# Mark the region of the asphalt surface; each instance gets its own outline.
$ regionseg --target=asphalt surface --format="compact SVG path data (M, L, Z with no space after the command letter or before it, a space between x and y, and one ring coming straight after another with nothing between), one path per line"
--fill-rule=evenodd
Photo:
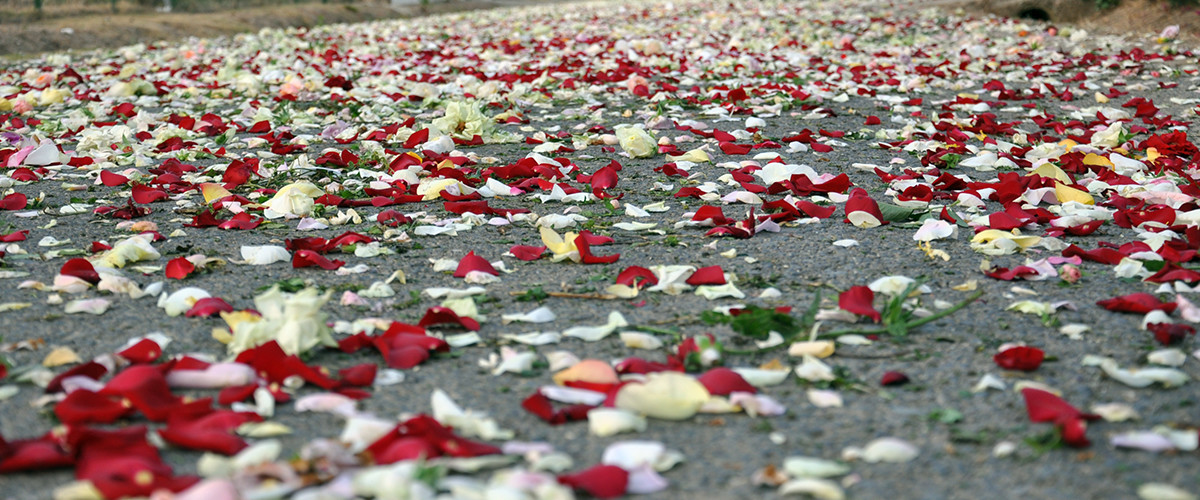
M281 280L296 278L337 293L324 309L333 322L375 317L414 323L438 301L418 293L430 287L465 288L463 280L432 269L431 259L460 259L470 251L511 268L476 301L487 320L479 332L482 341L409 370L403 383L378 388L358 408L388 418L430 410L430 393L445 389L462 407L487 412L521 441L545 441L574 458L576 471L598 462L607 444L626 439L657 440L683 453L687 461L664 474L671 487L647 498L771 498L776 489L753 484L754 472L795 455L840 459L845 448L892 435L920 447L920 455L905 464L850 462L853 472L843 483L850 498L940 499L963 498L1134 498L1139 485L1162 482L1200 493L1200 460L1195 451L1157 453L1113 448L1111 435L1159 426L1193 430L1199 423L1194 381L1180 388L1130 388L1081 363L1086 354L1113 357L1124 366L1143 364L1147 353L1160 347L1140 325L1142 316L1104 311L1095 302L1128 293L1154 291L1159 285L1116 277L1110 266L1083 262L1080 282L994 280L980 273L981 259L1006 268L1023 264L1026 255L983 256L969 248L970 227L934 244L949 260L931 259L912 240L916 224L896 223L864 230L843 222L842 202L832 218L739 239L704 237L707 228L672 227L704 202L671 196L684 180L653 171L667 162L661 155L637 160L594 145L566 156L588 174L616 160L623 166L616 188L622 207L664 202L669 210L636 221L656 222L664 234L622 231L611 224L634 220L599 203L541 203L528 197L491 199L493 208L527 208L542 216L578 207L593 232L613 237L615 243L594 248L599 255L621 254L617 263L596 265L501 257L513 245L542 245L537 228L528 223L474 227L457 235L411 236L411 242L384 244L396 254L365 258L333 253L350 267L365 263L368 272L343 276L316 268L294 269L286 262L254 267L234 263L241 245L283 244L283 239L367 231L374 222L298 232L295 219L245 232L183 227L192 214L175 211L172 201L151 203L148 217L168 239L154 245L163 257L139 264L162 266L172 258L200 253L227 261L181 281L165 279L162 271L124 274L143 286L162 280L168 292L187 286L199 287L239 309L252 307L255 294ZM895 274L927 280L926 304L965 301L972 293L952 288L974 280L983 297L956 313L918 328L903 338L882 337L869 346L841 345L826 362L841 372L841 408L817 408L805 396L812 383L794 377L764 391L789 409L779 418L707 413L681 421L651 420L645 432L601 438L588 435L586 422L551 427L522 410L521 400L552 379L543 367L523 376L493 374L479 364L508 344L499 335L601 324L612 310L621 312L630 323L692 336L710 333L729 345L746 346L728 326L702 323L702 311L743 304L804 309L818 292L832 311L837 292ZM43 339L47 347L5 354L15 368L39 364L51 347L69 346L84 359L115 351L132 337L159 331L171 339L167 356L196 352L221 357L225 348L210 335L222 320L165 316L153 298L129 299L90 291L63 299L107 297L112 306L101 315L65 314L48 292L16 287L25 279L51 283L65 259L37 257L52 249L86 250L94 240L112 243L131 232L115 227L121 221L85 214L57 215L58 208L77 198L123 202L116 188L97 185L69 192L64 183L92 184L65 167L58 178L13 186L30 197L46 195L35 217L0 211L0 233L30 229L24 256L8 252L4 270L29 274L0 281L0 303L30 303L29 307L0 313L4 342ZM540 285L547 293L600 294L627 265L721 265L747 298L708 300L690 293L674 296L645 292L635 299L550 298L520 302L515 295ZM1050 424L1030 423L1015 382L1031 380L1060 390L1064 399L1084 410L1103 403L1126 403L1142 416L1136 422L1093 422L1087 431L1092 447L1039 449L1027 443L1052 430ZM878 148L875 137L846 136L827 153L774 149L790 163L810 165L817 173L845 174L880 203L892 201L879 177L855 164L919 168L920 156ZM1128 75L1107 68L1088 77L1103 90L1118 78L1132 94L1112 100L1115 106L1135 96L1147 98L1197 132L1193 102L1199 85L1196 75L1170 73L1169 68L1195 69L1193 60L1160 61ZM764 137L779 139L807 129L852 132L904 126L888 120L910 114L903 105L890 109L879 99L853 95L819 102L834 114L813 119L798 107L765 118ZM996 44L1029 42L1017 32L1044 30L1043 26L989 18L960 29L891 38L891 44L916 43L954 53L989 33ZM0 402L0 435L9 440L41 434L56 425L39 388L21 383L18 394ZM273 419L296 430L282 439L285 458L316 437L337 437L342 419L280 406ZM616 360L635 354L657 362L667 353L630 350L614 335L595 343L572 339L530 348L540 355L566 350L581 358ZM555 131L599 124L594 117L576 115L581 103L564 99L525 108L534 130ZM49 490L73 479L69 469L0 476L4 499L47 498ZM655 116L654 105L627 93L598 93L603 125L644 122ZM1050 357L1031 373L1004 371L991 359L1003 343L1036 345ZM396 295L361 308L337 304L343 290L365 288L400 269L408 282L392 284ZM1046 37L1050 52L1095 49L1102 55L1126 50L1132 41L1119 39ZM959 93L984 93L978 80L958 88L927 86L903 98L921 97L926 120ZM459 148L506 165L525 157L535 146L517 143ZM1135 232L1108 223L1093 235L1060 238L1090 250L1101 241L1120 243L1136 240ZM1005 309L1024 299L1071 303L1050 321ZM319 350L307 361L334 369L379 359L375 353L350 355ZM726 354L726 366L751 367L776 359L792 367L801 361L777 350L768 354ZM694 166L695 182L715 181L727 171L714 163L750 159L726 155L708 141L713 162ZM524 312L547 306L558 316L549 324L502 324L500 315ZM1071 103L1048 98L1033 101L1048 112L1064 115L1094 103L1088 91ZM604 15L598 23L634 23L614 3L565 7ZM727 131L745 128L745 115L723 123L680 109L665 111L670 119L698 119ZM167 448L163 454L179 473L194 472L199 453ZM949 15L879 8L873 15L890 15L955 26ZM434 200L388 208L454 218ZM1000 377L1008 388L975 393L970 390L986 373ZM827 4L812 4L817 19L859 17ZM515 10L482 19L515 24L540 19ZM903 371L912 383L881 388L878 380L888 371ZM743 220L752 205L725 204L725 216ZM1069 323L1092 328L1076 340L1057 331ZM949 171L983 181L997 174L960 167ZM7 78L46 61L16 62L4 71ZM997 458L992 451L1003 441L1017 445L1013 454ZM1195 358L1179 368L1194 379L1200 374ZM47 235L69 243L57 248L37 246ZM167 114L167 108L143 99L144 112ZM814 41L811 53L837 58L836 53ZM700 138L678 144L683 152L707 143ZM880 115L883 126L862 126L866 115ZM709 19L721 16L701 9L681 14ZM997 114L1012 121L1028 112L1023 108ZM1059 254L1035 248L1027 256L1035 259ZM500 130L529 135L520 125L499 125ZM687 136L686 131L658 130L659 137ZM1191 336L1179 347L1189 354L1197 348ZM655 181L674 185L669 191L651 191ZM769 287L781 292L778 298L758 298ZM334 143L310 145L310 157ZM979 214L995 212L1001 205L990 201ZM938 419L949 410L962 414L960 419ZM203 167L222 161L196 160L185 162ZM884 38L859 48L889 46ZM857 246L834 246L842 240L857 240ZM825 331L848 326L828 321ZM1160 90L1159 80L1179 85ZM1009 88L1029 86L1018 78Z

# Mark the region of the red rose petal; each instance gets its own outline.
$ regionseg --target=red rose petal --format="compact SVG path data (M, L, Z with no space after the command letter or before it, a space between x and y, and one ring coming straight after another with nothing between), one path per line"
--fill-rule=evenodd
M1002 368L1010 370L1031 371L1036 370L1040 365L1044 358L1044 352L1040 349L1027 346L1016 346L1002 351L994 355L993 359L996 364Z
M369 446L365 451L373 458L376 464L386 464L408 459L424 458L434 458L442 455L461 458L497 454L501 452L499 448L483 443L471 441L460 437L431 417L422 414L400 423L388 433Z
M615 498L625 494L628 486L629 473L620 467L613 465L598 465L586 470L573 474L558 476L558 482L589 494L594 497L603 499L608 498Z
M27 237L30 233L30 230L22 230L18 231L15 231L11 233L0 235L0 241L5 243L25 241Z
M346 262L339 260L331 260L311 250L298 250L293 255L292 264L294 268L319 267L325 270L335 270L343 266Z
M116 354L135 364L143 364L150 363L158 359L162 355L163 351L162 347L155 341L148 338L144 338L133 345Z
M1147 325L1147 329L1153 333L1155 339L1162 345L1172 345L1180 343L1189 335L1195 335L1195 329L1189 325L1177 323L1155 323Z
M1139 292L1114 298L1097 301L1096 304L1110 311L1119 312L1124 312L1138 314L1145 314L1155 310L1161 310L1169 314L1175 310L1176 306L1174 302L1163 302L1154 295L1149 293Z
M170 388L163 374L157 367L149 365L134 365L118 373L105 385L100 394L122 397L126 399L149 420L158 422L165 421L172 411L183 403L182 398L171 393Z
M891 386L902 385L907 383L911 380L906 374L896 371L888 371L881 377L880 384L884 386Z
M723 285L727 282L725 278L723 269L719 266L709 266L696 270L686 281L686 283L693 286L710 285Z
M59 273L63 275L75 277L88 282L94 285L99 283L101 278L91 262L86 259L80 258L73 258L64 263L60 269Z
M208 297L197 300L193 306L189 310L185 312L185 317L210 317L218 315L223 312L233 312L234 308L224 300L218 297Z
M495 276L499 274L487 260L480 256L476 255L473 251L469 251L468 254L461 259L453 275L455 278L463 278L470 272L481 272Z
M467 317L461 317L451 309L446 307L436 306L428 309L422 319L418 322L418 326L424 328L432 325L455 324L472 331L477 331L480 326L477 320Z
M0 210L19 210L24 209L27 205L27 199L26 195L19 193L13 193L0 199Z
M510 248L509 252L516 258L523 261L531 261L540 259L547 249L545 246L535 246L515 245Z
M118 399L84 389L80 389L71 392L54 407L55 416L63 423L68 425L91 424L103 424L110 423L128 414L132 410Z
M858 315L870 317L873 321L877 323L881 321L881 314L873 308L874 293L868 286L855 286L839 294L839 308Z
M364 363L339 370L339 379L345 384L362 387L369 386L373 383L376 377L378 366L374 363Z
M596 243L592 243L588 240L594 241L595 236L588 231L584 230L575 240L575 244L579 252L581 258L581 262L585 264L607 264L615 262L619 259L620 255L616 254L604 256L598 256L591 253L591 245Z
M1099 420L1099 415L1084 413L1075 408L1059 397L1049 392L1033 388L1026 388L1021 391L1026 404L1028 416L1032 422L1053 422L1062 434L1065 443L1077 447L1085 447L1090 444L1084 435L1083 420Z
M697 377L697 381L701 383L707 389L710 394L723 396L728 395L733 392L740 392L757 393L757 389L746 381L740 374L728 368L720 367L711 369Z
M627 286L634 287L652 286L658 283L656 275L650 270L644 267L638 266L629 266L617 275L616 283Z
M108 170L101 170L99 178L104 186L113 187L125 184L129 182L129 178L123 175L117 174Z
M172 279L182 280L192 273L195 269L194 264L184 257L177 257L167 262L165 269L165 276Z
M251 216L249 213L244 212L233 215L229 220L223 221L216 221L219 228L226 230L232 229L247 230L251 230L257 228L264 220L263 218ZM193 224L198 224L198 221L193 221ZM210 212L205 212L200 215L206 214Z
M38 438L17 440L6 442L0 437L0 474L24 471L30 471L72 466L75 462L74 455L66 450L53 433L48 433Z
M168 199L168 195L165 191L140 184L135 184L131 190L131 197L135 203L142 204L147 204L158 201Z

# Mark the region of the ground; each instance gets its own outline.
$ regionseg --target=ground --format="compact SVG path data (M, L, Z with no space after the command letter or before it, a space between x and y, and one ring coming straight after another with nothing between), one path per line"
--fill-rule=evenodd
M301 3L282 6L248 8L231 11L203 13L94 13L84 16L75 16L59 13L45 20L30 20L17 23L0 23L0 54L12 57L51 51L91 49L196 37L217 37L257 31L263 28L294 27L412 17L422 13L418 6L391 7L378 3ZM502 4L486 1L432 2L424 12L431 13L490 8Z
M346 480L380 472L390 485L423 480L445 492L513 489L593 467L612 444L648 440L681 452L685 462L659 471L669 484L647 498L775 498L794 488L822 486L825 498L951 499L1186 498L1199 490L1196 335L1200 204L1196 200L1197 69L1193 41L1108 38L1096 30L861 2L675 0L620 7L604 2L492 10L354 26L333 26L103 51L13 59L0 73L4 96L0 226L0 305L7 376L0 375L0 464L20 471L2 476L4 498L36 499L77 478L147 492L146 475L230 484L201 453L270 440L198 417L266 418L290 431L277 436L282 452L231 472L243 489L279 487L345 499ZM642 388L637 359L687 371L737 382L717 365L784 379L776 385L749 375L762 397L673 419L651 417L642 431L600 436L582 421L551 425L521 403L541 391L566 399L553 377L578 366L605 367L581 376L586 397L611 394L630 417L688 406L674 389L635 405L619 396ZM157 373L231 358L230 337L292 317L298 323L261 332L282 337L333 323L344 346L303 349L303 356L257 366L243 383L266 401L236 408L203 400L219 391L182 383L144 395L105 375L74 377L63 391L45 388L49 378L93 359L152 381ZM351 439L434 409L438 389L469 411L455 431L509 451L483 472L439 478L374 463ZM66 438L64 423L75 429L128 428L140 470L82 456L108 447ZM328 292L329 302L273 313L271 288ZM693 280L670 292L613 288L626 272ZM793 467L786 479L773 475L792 457L820 458L839 471L817 484ZM351 340L392 326L419 348L388 351L386 338L356 351ZM788 341L759 351L747 326L764 319ZM605 323L615 311L626 322L591 342L561 334ZM178 424L217 439L163 444L160 431ZM127 342L145 337L164 352L113 357ZM284 260L258 266L248 257L260 246L282 246ZM223 301L225 318L196 300L167 298L200 290ZM323 452L334 473L294 477ZM15 467L11 457L34 439L45 453ZM505 318L541 307L556 314L548 323ZM861 448L882 438L894 453L866 461ZM512 439L480 432L482 413L513 433ZM812 334L832 343L802 345L823 358L783 350ZM508 483L493 467L545 468ZM367 366L381 375L366 384L338 371ZM1019 249L1012 229L1043 239ZM347 235L355 243L328 246L312 239ZM431 463L443 471L469 464L441 457ZM441 337L456 344L421 358ZM484 323L455 322L442 306ZM69 448L74 468L51 463ZM141 261L116 260L141 244ZM906 279L921 279L928 289L905 289ZM464 452L453 440L438 455ZM167 314L178 303L196 314Z
M382 4L302 3L278 7L261 7L214 13L147 13L125 14L94 13L84 16L71 16L59 13L47 20L0 24L0 54L11 56L61 50L80 50L194 37L226 36L270 27L305 26L333 23L347 23L421 15L417 7L392 8ZM1152 35L1171 25L1179 25L1182 38L1200 41L1200 6L1171 7L1167 1L1145 0L1124 0L1115 8L1092 12L1075 24L1105 34ZM431 13L494 7L514 2L457 1L431 3L426 10ZM949 9L965 6L966 12L979 7L978 3L944 0L931 3ZM983 14L986 10L973 12Z

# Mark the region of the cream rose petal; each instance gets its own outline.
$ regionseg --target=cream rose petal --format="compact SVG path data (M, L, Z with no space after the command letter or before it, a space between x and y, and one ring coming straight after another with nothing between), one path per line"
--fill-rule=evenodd
M906 441L893 437L884 437L872 441L866 445L862 451L862 459L870 463L884 462L893 463L899 463L911 461L919 455L920 451L918 447Z
M657 150L657 141L642 127L627 125L618 125L615 129L615 133L622 149L632 157L636 158L649 157L654 155Z
M676 372L670 371L648 374L644 383L631 383L624 386L618 391L616 398L616 407L645 415L649 417L667 420L683 420L694 415L710 396L704 386L690 376Z
M646 417L630 411L614 408L595 408L588 412L589 433L600 437L604 437L626 432L643 432L647 427Z
M783 468L788 474L796 477L819 478L835 477L850 473L852 469L846 464L836 461L818 458L801 456L785 457Z
M587 341L592 342L600 340L606 337L618 329L629 325L622 314L617 311L612 311L609 315L607 323L599 326L579 326L566 329L562 332L562 336L578 338Z

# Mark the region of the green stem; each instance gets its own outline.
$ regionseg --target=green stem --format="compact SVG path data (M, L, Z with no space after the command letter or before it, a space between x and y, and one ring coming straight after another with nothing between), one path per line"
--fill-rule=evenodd
M675 337L679 337L681 334L673 330L648 326L631 326L630 328L634 330L657 335L662 335Z
M739 349L735 349L723 346L721 350L724 353L740 355L750 355L769 352L781 349L782 348L788 347L793 339L785 339L784 341L776 345L759 349L749 349L745 350Z
M976 300L985 293L981 290L971 296L947 309L938 312L932 315L909 322L903 324L905 330L918 327L927 323L941 319L960 310ZM837 330L820 334L817 338L835 338L842 335L853 334L860 334L864 335L888 333L887 329L871 328L873 329L849 329Z

